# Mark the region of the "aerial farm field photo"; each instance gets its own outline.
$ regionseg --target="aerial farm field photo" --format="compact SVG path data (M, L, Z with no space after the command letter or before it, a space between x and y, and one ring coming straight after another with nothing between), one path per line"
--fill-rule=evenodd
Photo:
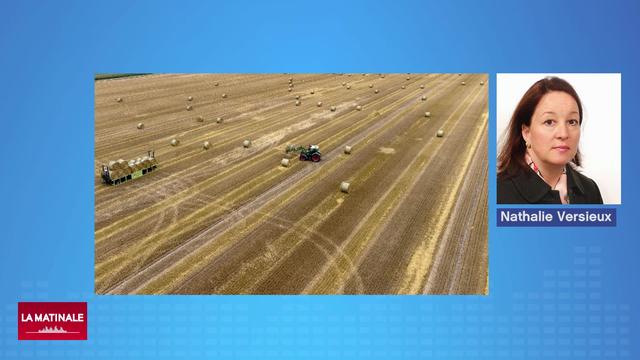
M138 74L134 76L95 76L95 293L100 294L488 294L488 164L487 143L488 121L488 74Z

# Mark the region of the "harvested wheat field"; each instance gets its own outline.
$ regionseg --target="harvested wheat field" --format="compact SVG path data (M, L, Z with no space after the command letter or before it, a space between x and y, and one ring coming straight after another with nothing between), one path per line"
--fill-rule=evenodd
M488 278L487 147L488 90L487 74L164 74L95 80L95 290L99 294L486 294ZM102 163L115 172L157 164L157 168L143 176L113 186L101 182ZM299 160L300 151L284 153L292 145L319 145L321 162Z

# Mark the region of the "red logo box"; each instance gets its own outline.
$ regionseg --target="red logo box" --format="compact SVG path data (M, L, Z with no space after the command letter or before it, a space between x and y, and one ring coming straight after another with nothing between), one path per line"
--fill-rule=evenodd
M18 302L18 340L87 340L87 302Z

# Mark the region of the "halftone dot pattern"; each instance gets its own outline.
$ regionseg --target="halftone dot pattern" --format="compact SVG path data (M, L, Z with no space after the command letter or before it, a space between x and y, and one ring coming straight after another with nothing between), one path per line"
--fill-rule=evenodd
M527 335L527 344L534 342L541 345L541 350L527 350L529 356L540 358L630 358L629 322L631 317L629 304L611 304L603 301L602 276L602 248L598 246L578 246L573 249L573 265L571 269L545 270L542 291L537 292L517 293L513 295L513 320L515 329Z

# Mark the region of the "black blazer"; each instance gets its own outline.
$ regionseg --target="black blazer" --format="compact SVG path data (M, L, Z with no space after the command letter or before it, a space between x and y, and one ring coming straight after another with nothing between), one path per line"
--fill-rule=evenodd
M559 191L554 190L531 169L527 169L527 171L514 177L503 179L498 179L497 186L497 204L561 204ZM594 181L575 170L568 164L566 168L567 180L567 190L570 204L602 204L603 202L598 186Z

